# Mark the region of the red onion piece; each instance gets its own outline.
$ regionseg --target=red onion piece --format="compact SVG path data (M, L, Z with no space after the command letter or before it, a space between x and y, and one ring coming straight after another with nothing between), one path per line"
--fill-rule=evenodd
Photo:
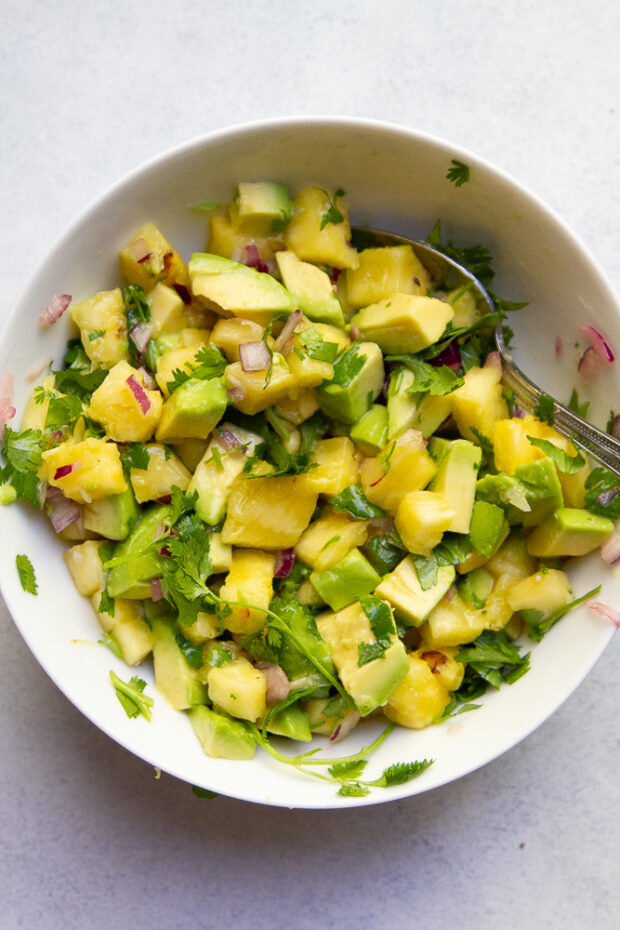
M620 492L620 485L614 487L602 492L598 496L597 494L596 500L601 506L605 507L609 506L609 505Z
M616 415L614 418L609 430L610 435L617 439L620 439L620 415Z
M447 604L452 600L455 595L457 590L455 584L453 583L448 590L445 595L445 600Z
M151 406L151 402L144 388L134 374L125 379L143 414L146 414L149 410Z
M48 327L55 323L63 314L70 304L72 299L71 295L64 294L54 295L48 302L45 308L39 317L39 324L44 327Z
M145 261L151 255L151 251L145 239L143 238L138 238L129 243L127 249L136 262L141 263Z
M262 371L267 370L271 362L271 356L264 339L256 342L243 343L239 345L239 355L242 368L245 372Z
M602 367L603 367L599 356L593 347L589 346L585 351L581 357L578 364L578 372L584 381L590 381L597 375Z
M456 372L462 367L462 362L459 347L455 340L448 344L444 350L437 356L433 359L429 360L431 364L437 367L445 365L447 367ZM491 353L487 361L496 353ZM484 367L489 367L486 362Z
M332 267L329 273L329 277L333 284L337 283L342 273L342 269L338 268Z
M500 377L502 376L502 372L501 359L499 352L495 351L488 354L484 364L484 368L489 368L494 369L498 372Z
M158 388L157 382L156 381L149 370L143 367L140 367L136 370L139 372L142 379L145 389L154 390Z
M54 480L58 480L69 475L70 474L81 467L81 461L75 461L75 462L62 466L58 467L55 472L54 476Z
M274 578L285 578L289 576L295 562L295 552L291 547L290 549L281 550L277 555L274 570Z
M587 606L592 611L612 621L615 625L620 627L620 613L602 602L596 601L589 601Z
M51 356L44 359L41 359L30 367L26 373L25 377L27 381L31 382L37 379L50 364L51 364L52 360Z
M45 500L46 510L55 532L59 533L70 525L80 520L82 515L79 506L73 501L66 498L58 488L48 487L46 493Z
M350 712L336 728L330 737L330 743L335 743L340 741L347 737L360 720L360 716L359 712Z
M0 376L0 437L2 436L6 422L15 416L16 410L13 405L14 383L14 378L13 374L7 373Z
M557 358L561 358L563 353L563 340L561 336L557 336L555 342L555 353Z
M227 397L231 402L235 404L243 401L245 397L245 390L240 384L236 384L231 388L227 392Z
M296 327L303 317L301 310L297 309L287 319L275 343L275 350L284 355L288 354L285 350L289 339L293 334Z
M603 367L607 366L613 363L615 359L614 354L603 336L597 328L590 324L582 324L579 328L580 334L589 341L591 346L595 351Z
M225 451L230 451L235 448L244 448L244 444L230 431L225 429L217 430L214 434L214 439L221 448Z
M157 502L159 503L166 504L166 505L171 503L172 501L172 494L167 494L157 498Z
M184 285L175 282L172 286L182 300L185 305L189 305L192 299L190 290Z
M290 682L281 666L265 662L258 662L255 667L261 671L266 679L266 701L268 705L272 705L286 698L290 691Z
M150 590L151 600L156 601L162 600L164 596L162 586L161 578L157 577L150 580Z
M131 329L129 336L136 347L139 353L143 354L145 352L152 334L152 325L140 322Z
M602 545L601 548L601 555L608 564L613 565L620 560L620 533L616 530L615 530Z
M240 261L245 265L252 268L261 273L272 273L275 268L275 263L262 259L258 248L255 243L248 243L243 249Z

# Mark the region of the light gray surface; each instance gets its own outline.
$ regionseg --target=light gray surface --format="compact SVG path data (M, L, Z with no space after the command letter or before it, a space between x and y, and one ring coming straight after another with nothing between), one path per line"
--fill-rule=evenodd
M574 696L529 739L492 764L455 784L408 801L343 813L288 812L221 799L201 801L184 785L154 772L101 735L63 698L33 660L3 607L0 620L0 927L29 929L237 927L438 928L442 927L616 928L620 896L617 869L620 800L618 707L620 643L617 638ZM620 153L618 47L620 24L616 0L528 2L385 0L290 2L121 2L12 0L1 37L2 129L0 152L4 308L8 309L52 241L80 209L124 172L162 150L208 130L267 116L328 113L383 118L447 137L504 167L560 212L620 288L618 237Z

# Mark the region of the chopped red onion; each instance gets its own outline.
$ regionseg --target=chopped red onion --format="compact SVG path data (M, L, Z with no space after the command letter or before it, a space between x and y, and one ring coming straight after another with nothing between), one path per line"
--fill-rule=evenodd
M60 294L52 297L48 302L45 308L39 317L39 324L44 327L48 327L55 323L63 314L70 304L72 299L71 295L65 294Z
M620 492L620 485L614 487L602 492L598 496L597 494L596 500L601 506L605 507L609 506L609 505Z
M381 474L381 475L377 480L369 485L369 487L373 487L377 485L385 476L386 472L385 472Z
M620 559L620 533L616 530L615 530L602 545L601 548L601 555L608 564L613 565L617 563Z
M454 597L456 593L456 585L453 583L448 590L445 595L445 600L448 604Z
M286 350L288 341L292 337L296 327L303 317L301 310L297 309L288 317L275 343L275 350L284 355L288 354Z
M239 345L239 355L242 368L245 372L262 371L267 370L271 362L271 356L264 339L256 342L243 343Z
M58 480L69 475L70 474L81 467L81 461L75 461L75 462L62 466L58 467L55 472L54 476L54 480Z
M214 433L214 439L224 451L230 451L235 448L245 447L244 445L231 431L224 429L218 430Z
M591 324L582 324L579 328L580 334L589 341L599 358L602 366L607 366L613 363L615 359L614 354L603 336L598 329Z
M351 711L336 728L330 737L330 743L336 743L346 738L358 723L360 719L360 713Z
M578 364L578 372L584 381L590 381L597 375L603 366L599 356L593 347L589 346L585 351L581 357Z
M172 494L167 494L157 498L157 502L164 504L170 504L172 501Z
M143 354L145 352L152 334L152 325L140 322L135 325L130 331L129 336L136 347L139 353Z
M291 548L289 549L281 550L277 555L274 570L274 578L287 578L290 574L295 562L295 551Z
M484 364L484 368L489 368L497 370L501 378L502 371L501 358L499 352L495 351L488 354Z
M14 378L13 374L7 373L0 376L0 437L2 436L6 422L7 422L15 416L16 410L13 405L14 383Z
M462 361L459 347L455 339L437 356L430 360L430 364L436 367L445 366L456 372L462 367ZM491 353L487 360L488 361L491 356L495 353ZM485 362L485 367L488 367Z
M162 600L164 596L162 586L162 582L160 577L150 579L150 592L151 600L156 601Z
M79 506L73 501L66 498L58 488L48 487L46 493L45 500L46 510L55 532L60 533L67 527L80 520L82 516Z
M185 305L190 305L192 298L189 288L182 284L174 283L172 286L182 300Z
M255 243L250 243L244 246L240 260L242 264L252 268L261 273L272 273L275 269L275 263L265 260L261 257L259 249Z
M609 430L610 435L617 439L620 439L620 415L616 415L613 420Z
M589 601L587 606L592 611L612 621L615 625L620 627L620 613L602 602L596 601Z
M258 661L255 667L261 671L265 677L266 681L266 699L267 705L272 705L286 698L290 691L290 682L281 666L265 662Z
M342 273L342 269L333 267L332 266L329 275L330 279L334 284L337 283Z
M563 353L563 340L561 336L557 336L555 342L555 353L557 358L561 358Z
M158 388L157 383L153 376L149 370L143 367L140 367L136 370L140 373L145 389L154 390Z
M31 366L26 373L25 377L27 381L31 382L37 379L52 362L52 357L48 357L40 360Z
M129 243L127 249L136 262L141 263L151 256L151 251L145 239L143 238L138 238Z
M231 402L235 404L243 401L246 393L244 388L240 384L236 384L231 388L227 392L227 397Z
M151 406L151 402L146 391L134 374L132 374L125 380L140 407L143 414L146 414L149 410Z

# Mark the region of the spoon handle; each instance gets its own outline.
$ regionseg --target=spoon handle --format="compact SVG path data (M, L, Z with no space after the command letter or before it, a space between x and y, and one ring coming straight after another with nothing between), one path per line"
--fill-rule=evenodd
M620 478L620 441L592 425L566 406L552 398L554 406L554 428L603 466ZM514 362L503 341L501 329L496 330L496 343L501 357L504 383L514 391L515 401L528 412L534 413L543 394L540 390Z

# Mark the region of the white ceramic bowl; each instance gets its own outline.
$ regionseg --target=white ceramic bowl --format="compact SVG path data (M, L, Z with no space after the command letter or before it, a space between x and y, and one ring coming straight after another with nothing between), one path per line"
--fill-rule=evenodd
M311 183L346 190L353 221L423 238L439 217L445 234L459 244L484 243L494 255L497 276L493 289L506 298L529 300L529 306L514 316L516 358L543 388L565 400L578 377L570 349L559 364L554 351L556 334L572 347L579 323L593 320L620 346L620 307L601 271L564 224L533 195L483 160L446 142L398 126L347 118L301 118L270 121L220 131L191 142L146 164L112 187L75 221L39 267L3 329L0 347L0 370L15 373L18 420L31 387L23 375L36 361L52 355L58 365L70 327L64 319L46 332L37 326L37 317L52 294L67 292L76 300L118 284L118 250L145 221L154 221L185 257L205 247L205 217L187 209L200 201L230 199L238 180L280 179L296 190ZM334 808L381 802L425 791L469 773L515 745L546 719L580 683L612 637L613 625L584 608L573 611L532 651L531 671L513 685L485 695L482 709L420 732L398 729L372 758L367 771L372 778L391 762L430 758L436 762L417 780L361 798L338 797L334 787L274 762L260 750L250 762L217 761L204 755L186 717L170 709L161 697L156 697L152 721L125 717L107 677L111 667L127 679L127 668L104 647L96 644L100 632L89 603L77 594L62 562L62 549L44 518L26 505L2 508L3 557L0 567L2 593L21 633L43 668L72 702L113 739L149 763L192 784L238 798L285 807ZM583 560L570 572L576 595L602 583L601 599L613 604L620 594L620 586L598 554ZM620 387L617 365L610 368L592 385L589 395L596 418L604 417L610 405L604 398ZM14 566L16 553L28 553L37 573L40 594L36 598L21 589ZM333 749L334 756L356 751L380 731L370 721ZM469 164L471 180L457 189L445 176L453 157ZM139 670L154 694L150 668Z

